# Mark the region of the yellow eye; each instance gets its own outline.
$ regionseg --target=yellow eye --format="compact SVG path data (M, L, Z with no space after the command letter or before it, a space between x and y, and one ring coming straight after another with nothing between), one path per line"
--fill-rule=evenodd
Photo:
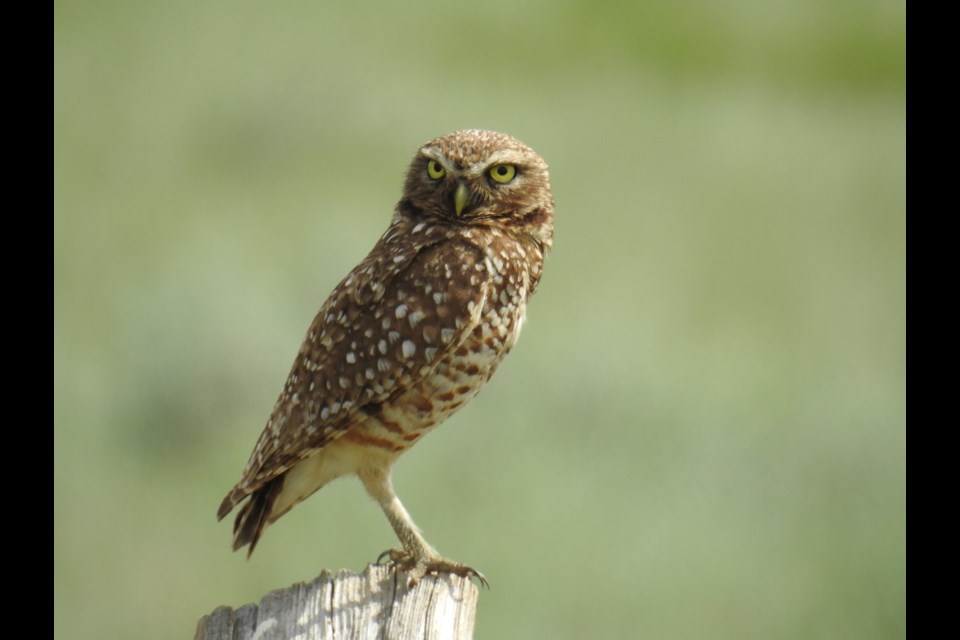
M442 178L445 174L445 170L441 164L435 160L428 160L427 168L427 172L430 178L434 180L438 180Z
M516 175L516 165L504 164L492 167L488 173L491 179L498 183L507 183L513 180Z

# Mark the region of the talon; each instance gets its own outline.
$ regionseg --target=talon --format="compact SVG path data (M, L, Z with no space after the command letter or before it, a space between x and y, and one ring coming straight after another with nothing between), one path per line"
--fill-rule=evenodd
M486 589L490 589L490 585L488 581L483 574L478 571L474 571L472 576L469 577L476 578L482 587Z
M387 549L378 556L376 560L375 564L380 565L385 564L384 561L385 558L389 558L389 562L395 562L396 558L395 556L398 550L396 549Z
M408 574L407 586L413 586L427 574L433 574L448 573L470 579L476 578L481 587L489 589L489 582L481 572L466 565L437 556L416 554L403 549L393 548L385 551L378 556L376 564L381 565L387 563L392 564Z
M465 571L461 572L457 571L450 571L450 572L472 580L475 578L479 583L481 587L488 589L490 588L489 582L481 572L470 567L464 567Z
M428 561L424 563L426 571L433 574L438 574L442 572L460 576L470 579L476 578L482 587L489 588L489 583L485 576L479 571L468 566L441 558L434 561Z

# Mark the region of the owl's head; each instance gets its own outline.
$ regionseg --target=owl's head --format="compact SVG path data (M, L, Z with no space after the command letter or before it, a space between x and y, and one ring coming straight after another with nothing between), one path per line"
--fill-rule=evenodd
M529 233L535 231L522 228L530 224L552 232L553 201L547 164L536 152L518 140L506 134L484 130L460 130L435 139L422 146L414 157L407 175L402 205L411 206L417 215L462 225L490 225L518 228Z

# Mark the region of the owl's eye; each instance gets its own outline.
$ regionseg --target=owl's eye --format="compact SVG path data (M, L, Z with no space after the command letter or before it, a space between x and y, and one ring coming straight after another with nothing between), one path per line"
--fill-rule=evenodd
M445 170L441 164L435 160L428 160L427 168L427 172L430 178L434 180L438 180L442 178L445 174Z
M511 164L505 164L492 167L489 171L488 174L493 181L503 184L508 183L513 180L516 175L516 166Z

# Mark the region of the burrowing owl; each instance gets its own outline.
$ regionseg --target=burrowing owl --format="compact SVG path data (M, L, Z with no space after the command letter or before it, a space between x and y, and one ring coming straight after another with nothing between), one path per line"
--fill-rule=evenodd
M279 398L237 485L226 495L217 513L220 520L246 498L234 522L233 549L248 545L251 554L266 527L336 477L355 473L383 510L403 546L388 553L415 581L427 572L448 571L463 575L479 575L469 567L444 559L424 539L393 490L389 473L398 456L477 394L518 339L528 300L539 284L544 259L553 242L553 203L547 165L537 153L511 136L490 131L464 130L433 139L418 150L408 171L404 192L389 226L369 255L336 287L312 323Z

